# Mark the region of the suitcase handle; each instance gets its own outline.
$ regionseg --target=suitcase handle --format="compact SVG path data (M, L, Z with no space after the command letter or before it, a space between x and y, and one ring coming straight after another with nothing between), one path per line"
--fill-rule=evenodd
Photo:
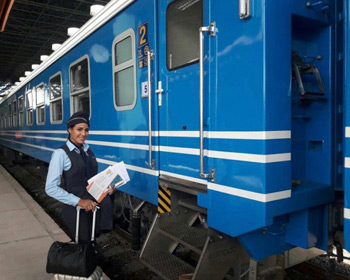
M78 206L76 208L77 214L76 223L76 227L75 242L77 245L79 242L79 228L80 214L80 210L83 209L82 207ZM91 242L92 241L94 241L95 237L95 233L96 219L96 215L97 209L101 208L98 206L96 206L94 211L93 212L92 230Z

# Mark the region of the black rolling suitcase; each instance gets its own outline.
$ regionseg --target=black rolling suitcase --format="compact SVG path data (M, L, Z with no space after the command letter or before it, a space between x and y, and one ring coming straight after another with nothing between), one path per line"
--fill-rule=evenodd
M91 243L79 244L79 220L81 207L77 206L76 232L75 237L75 243L69 242L70 243L65 243L57 241L52 244L49 251L46 269L48 273L54 273L52 280L103 280L103 273L101 268L97 266L96 254L92 243L95 238L96 215L97 207L93 213L92 230Z

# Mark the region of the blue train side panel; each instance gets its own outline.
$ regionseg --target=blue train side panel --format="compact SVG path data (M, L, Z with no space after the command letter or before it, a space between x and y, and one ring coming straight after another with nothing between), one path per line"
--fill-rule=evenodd
M319 8L308 8L303 1L294 1L270 2L252 1L253 17L244 21L230 15L238 13L237 6L232 3L224 7L219 5L210 6L208 18L215 21L219 34L214 38L207 37L209 57L213 58L213 63L209 65L210 80L212 85L209 92L215 92L221 99L214 95L209 97L209 104L216 104L211 110L209 129L215 131L266 132L265 137L250 139L249 133L239 135L240 139L224 145L217 144L216 139L210 139L208 145L210 150L230 150L233 160L209 158L207 164L208 168L215 168L215 183L208 183L208 194L199 197L199 203L208 208L208 221L210 226L233 236L237 236L250 255L259 260L276 253L280 253L295 246L306 248L317 247L327 251L328 227L328 218L327 205L333 201L332 162L332 83L334 83L334 74L329 66L335 63L333 46L328 43L332 38L334 10L327 6L327 13L322 12ZM324 58L316 64L322 75L327 102L313 102L309 104L300 104L295 81L291 81L291 56L293 50L303 57L320 55ZM321 145L320 149L312 147L316 143ZM245 156L236 160L238 153ZM315 240L310 240L311 232ZM204 25L209 25L209 19ZM297 183L292 186L292 180ZM232 21L232 25L225 24Z

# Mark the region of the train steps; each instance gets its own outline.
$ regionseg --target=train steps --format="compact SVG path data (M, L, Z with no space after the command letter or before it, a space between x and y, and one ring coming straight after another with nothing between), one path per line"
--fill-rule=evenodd
M208 229L206 222L206 209L197 205L197 192L204 191L199 188L184 187L177 184L166 182L162 182L161 186L171 190L171 211L166 213L160 213L156 214L150 231L146 239L140 255L140 261L157 274L163 279L170 280L178 280L180 275L192 275L192 280L205 279L223 279L238 256L238 244L237 240L226 236L211 229Z

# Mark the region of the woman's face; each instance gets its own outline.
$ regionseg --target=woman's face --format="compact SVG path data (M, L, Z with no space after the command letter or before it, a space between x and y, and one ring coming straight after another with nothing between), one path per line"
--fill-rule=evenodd
M85 123L79 123L68 129L68 130L70 134L70 141L74 143L75 145L79 146L83 145L83 144L88 136L89 132L89 126Z

